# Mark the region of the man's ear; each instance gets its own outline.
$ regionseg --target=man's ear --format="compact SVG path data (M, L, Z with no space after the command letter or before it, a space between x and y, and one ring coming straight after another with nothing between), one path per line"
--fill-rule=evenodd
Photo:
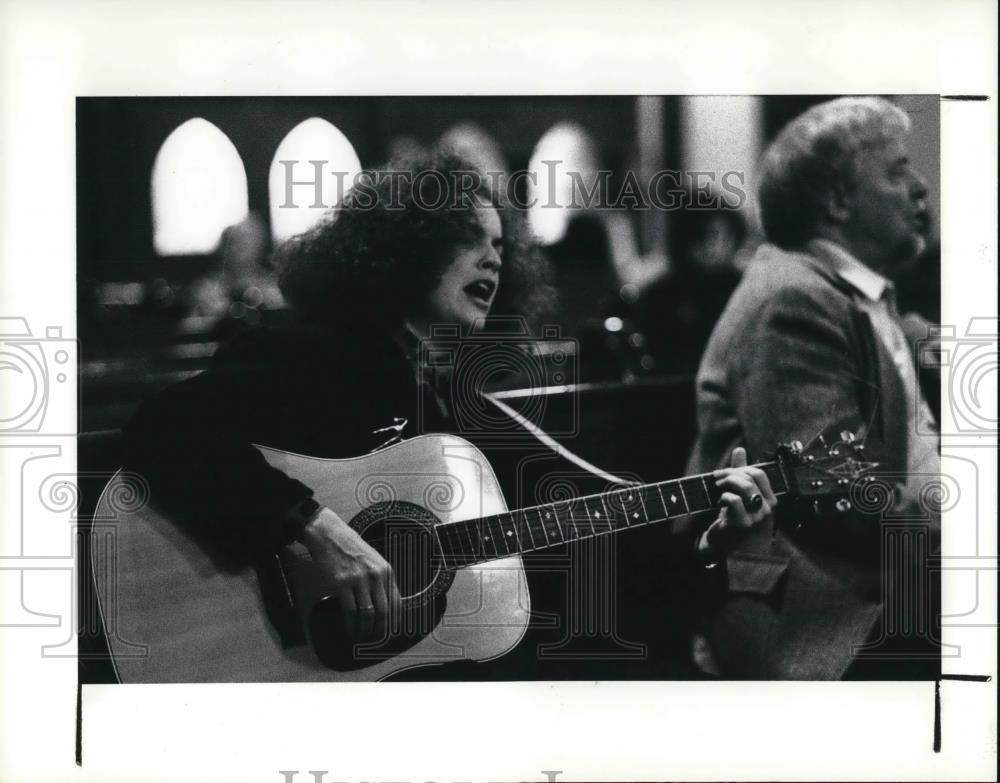
M841 183L836 183L830 190L827 197L826 210L827 218L831 223L838 224L842 224L849 219L853 208L853 200L847 188Z

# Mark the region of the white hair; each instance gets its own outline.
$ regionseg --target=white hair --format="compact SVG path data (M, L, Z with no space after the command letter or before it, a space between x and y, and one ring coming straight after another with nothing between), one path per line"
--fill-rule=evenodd
M831 190L835 187L853 187L857 175L856 161L860 151L908 134L911 121L904 111L886 99L878 97L844 97L814 106L789 123L767 149L762 162L758 194L762 223L770 240L785 247L799 246L812 237L823 216Z

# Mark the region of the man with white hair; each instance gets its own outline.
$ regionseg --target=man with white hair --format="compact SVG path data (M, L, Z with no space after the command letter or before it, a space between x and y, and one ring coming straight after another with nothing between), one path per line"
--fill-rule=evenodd
M813 442L820 433L850 431L863 440L884 481L892 487L891 499L876 513L861 514L859 508L820 516L789 508L773 530L759 530L738 544L723 564L729 589L707 619L699 662L724 677L746 679L923 678L934 670L932 598L926 559L939 540L939 514L924 507L924 485L940 472L936 423L921 391L911 349L896 310L892 278L923 251L928 223L926 183L911 165L906 148L910 119L895 104L880 98L840 98L813 107L786 126L764 155L759 184L760 214L769 243L762 246L718 322L696 379L699 432L690 469L713 470L737 446L746 446L752 460L761 460L781 442ZM886 564L887 520L904 518L927 524L911 562ZM892 648L896 659L886 661L885 629L915 622L920 644ZM906 579L911 579L911 604L902 617L897 601L885 600Z

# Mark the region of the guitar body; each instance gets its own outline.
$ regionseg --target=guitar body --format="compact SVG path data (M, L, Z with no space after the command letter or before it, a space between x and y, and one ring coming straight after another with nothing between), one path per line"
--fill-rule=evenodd
M434 555L431 529L438 524L478 518L507 511L496 477L483 454L466 441L452 436L421 436L366 456L343 460L317 459L259 447L270 464L314 489L316 500L334 510L391 560L403 598L402 632L381 644L359 645L346 641L327 578L317 570L303 547L294 544L281 554L277 581L307 636L292 642L277 630L273 608L265 604L260 575L253 569L225 571L183 529L148 505L128 514L115 509L114 497L125 489L121 473L109 482L97 506L95 520L114 521L94 529L114 531L93 546L98 597L120 681L127 683L317 681L375 681L412 667L499 657L517 645L527 628L531 608L521 559L518 555L448 571Z

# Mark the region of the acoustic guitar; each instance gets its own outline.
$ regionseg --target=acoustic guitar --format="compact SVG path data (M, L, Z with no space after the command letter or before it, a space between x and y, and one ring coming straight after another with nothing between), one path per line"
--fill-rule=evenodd
M317 500L334 510L391 563L403 600L399 615L391 618L386 638L365 645L353 642L325 578L302 546L293 544L256 568L234 571L221 568L186 531L147 503L123 504L115 498L137 496L137 476L119 471L105 489L97 505L92 555L99 601L118 677L124 683L312 681L376 681L408 668L465 660L485 661L512 651L528 628L531 606L521 557L523 553L675 519L717 507L720 496L710 473L651 484L621 486L607 492L509 511L486 456L468 442L455 436L424 435L355 459L325 460L259 447L268 463L313 488ZM863 446L845 433L818 455L806 454L798 443L778 447L776 460L761 464L778 496L788 494L849 511L848 493L875 480L868 474L875 465L862 459Z

